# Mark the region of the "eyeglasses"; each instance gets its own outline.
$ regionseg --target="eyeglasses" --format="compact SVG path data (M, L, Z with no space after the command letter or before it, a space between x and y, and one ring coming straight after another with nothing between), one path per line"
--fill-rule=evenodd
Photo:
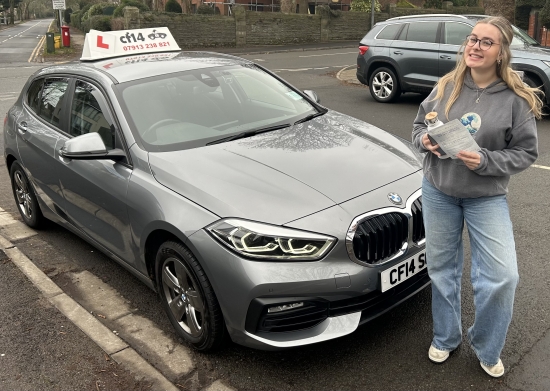
M466 42L469 47L474 47L479 41L479 46L481 50L488 50L490 49L492 45L500 45L489 40L487 39L479 39L471 35L470 35L466 37Z

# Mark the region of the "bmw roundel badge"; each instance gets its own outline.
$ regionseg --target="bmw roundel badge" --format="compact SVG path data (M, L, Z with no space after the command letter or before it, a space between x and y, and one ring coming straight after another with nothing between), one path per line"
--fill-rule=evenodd
M403 204L402 203L402 198L396 193L389 193L388 195L388 199L393 203L399 205Z

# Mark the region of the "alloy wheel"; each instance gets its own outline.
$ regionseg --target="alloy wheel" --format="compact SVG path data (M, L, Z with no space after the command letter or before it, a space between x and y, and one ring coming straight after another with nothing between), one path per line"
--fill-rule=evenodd
M28 219L31 220L34 214L31 197L28 184L26 180L21 171L17 170L14 175L15 195L16 193L17 202L22 214Z
M162 278L164 297L167 302L172 314L180 326L185 332L194 337L199 337L203 331L204 314L205 308L204 301L200 294L199 287L193 276L184 264L178 258L170 257L165 260L162 270Z
M392 77L388 72L381 71L374 76L373 81L373 90L377 97L381 99L385 99L389 97L392 93L394 88L394 82Z

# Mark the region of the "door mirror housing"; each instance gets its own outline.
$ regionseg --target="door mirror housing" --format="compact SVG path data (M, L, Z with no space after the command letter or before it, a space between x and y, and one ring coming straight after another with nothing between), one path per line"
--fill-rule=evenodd
M93 132L78 136L66 141L64 145L60 150L60 154L63 158L78 160L93 160L108 159L118 161L127 157L124 151L118 148L110 150L107 149L101 137L98 133Z
M317 94L312 90L304 90L303 92L312 100L317 103L320 103L320 100Z

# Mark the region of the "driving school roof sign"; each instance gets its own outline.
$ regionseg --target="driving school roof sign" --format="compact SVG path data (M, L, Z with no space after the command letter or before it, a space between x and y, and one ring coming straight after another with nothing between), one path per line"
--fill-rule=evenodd
M181 50L167 27L160 27L158 28L126 30L105 32L95 30L91 30L86 35L82 56L80 60L87 61L130 55L159 52L177 51Z

